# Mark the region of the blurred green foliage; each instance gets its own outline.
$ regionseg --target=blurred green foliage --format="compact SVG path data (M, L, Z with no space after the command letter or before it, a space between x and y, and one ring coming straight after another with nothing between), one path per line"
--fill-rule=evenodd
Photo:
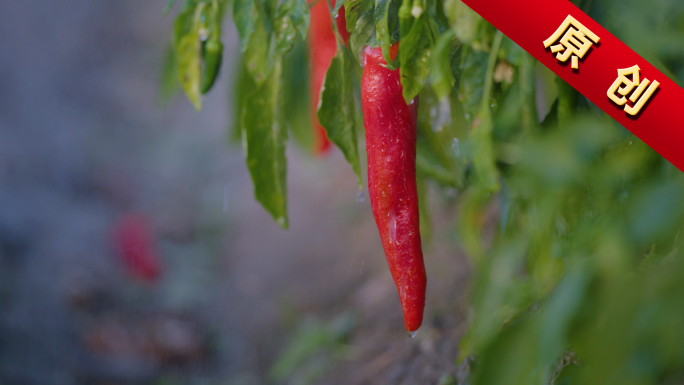
M684 376L684 263L680 248L684 223L684 179L681 172L563 82L538 65L533 58L458 0L415 0L410 3L422 10L419 16L406 14L409 1L359 0L356 8L350 0L344 2L352 42L327 82L346 91L324 100L318 114L352 107L349 82L359 81L355 70L341 71L367 44L380 45L387 53L392 42L401 41L399 57L392 65L400 66L407 100L420 93L417 169L422 192L428 182L444 189L458 189L458 215L454 219L457 238L474 265L471 297L470 328L461 341L461 358L472 361L471 384L680 384ZM684 74L684 6L680 0L577 0L573 2L678 83ZM244 125L250 115L264 112L249 110L249 94L268 77L287 50L273 50L279 35L268 20L292 21L301 32L304 18L285 19L277 10L283 4L301 10L291 1L234 1L233 16L240 32L244 63L237 82L243 135L253 127ZM314 378L319 365L313 357L341 335L323 324L317 324L298 331L271 372L271 380L281 382L294 373L300 384ZM307 64L302 40L284 60L280 92L307 95L301 81L301 69ZM306 101L286 109L293 112L284 118L300 142L306 142ZM349 139L354 126L346 117L330 128ZM429 216L422 215L422 232L429 233ZM284 178L284 168L282 174L271 175L260 182ZM421 193L421 209L425 211L427 194ZM279 110L282 100L267 98ZM276 121L272 119L261 124L264 129ZM283 200L276 212L285 213ZM346 156L355 167L358 158Z
M337 360L344 358L347 352L347 346L343 343L353 328L356 322L353 316L346 313L340 315L328 322L323 322L313 317L309 317L298 323L298 327L281 353L268 374L269 379L275 383L286 383L296 385L305 385L313 381L330 370Z
M528 93L549 88L546 84L530 86L530 59L506 38L497 55L498 62L513 66L512 84L500 78L488 97L494 121L491 139L495 150L496 171L501 187L494 195L477 178L462 197L457 232L476 268L471 294L472 308L469 331L461 342L461 359L473 356L472 384L655 384L680 382L684 365L684 300L684 261L680 255L681 231L684 224L684 205L679 197L684 184L681 172L558 78L557 98L541 124L525 115L534 112L534 97ZM683 71L684 9L679 1L658 1L650 5L634 1L593 0L575 3L650 61L661 64L672 75ZM454 19L473 28L456 33L472 39L471 47L488 47L493 35L474 14L468 21L462 13L454 13ZM460 90L468 111L483 88L462 75ZM468 71L468 67L481 53L466 58L465 70L474 75L484 70L483 59ZM679 41L679 51L672 49L672 40ZM546 81L537 68L537 81ZM461 140L466 146L472 135Z

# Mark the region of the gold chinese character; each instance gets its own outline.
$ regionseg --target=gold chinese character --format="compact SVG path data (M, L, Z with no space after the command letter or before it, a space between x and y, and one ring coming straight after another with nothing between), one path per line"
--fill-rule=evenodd
M624 69L618 69L618 77L611 86L607 93L608 97L615 103L620 106L625 105L628 100L624 97L637 87L633 94L628 98L635 105L631 106L627 105L624 110L631 115L637 115L641 109L656 90L660 84L657 80L652 83L647 79L640 80L640 66L636 65L632 67ZM623 97L618 97L615 93L619 93ZM631 81L626 75L631 75Z
M572 56L572 69L578 69L579 63L579 59L583 58L593 44L599 42L600 38L581 24L569 14L564 21L551 37L544 41L544 48L551 46L551 53L557 53L556 57L559 61L564 62ZM559 44L551 45L560 39Z

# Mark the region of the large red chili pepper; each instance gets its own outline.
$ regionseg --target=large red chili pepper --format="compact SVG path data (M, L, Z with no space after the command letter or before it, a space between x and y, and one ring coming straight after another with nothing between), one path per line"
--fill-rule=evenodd
M410 332L416 331L422 323L427 279L424 266L419 229L419 212L415 170L418 97L407 105L403 97L399 70L388 70L380 47L365 49L365 60L361 88L361 97L365 131L368 166L368 186L371 205L391 273L398 290L404 315L405 329ZM395 57L399 45L395 44L391 47L391 56Z
M309 49L311 65L310 78L310 107L314 138L314 151L318 156L326 153L330 146L325 130L320 124L316 115L321 91L325 75L337 50L337 44L332 24L332 20L326 0L318 0L310 9ZM342 6L336 19L338 30L345 43L349 40L349 34L346 28L345 11ZM335 7L335 1L333 0L330 5Z

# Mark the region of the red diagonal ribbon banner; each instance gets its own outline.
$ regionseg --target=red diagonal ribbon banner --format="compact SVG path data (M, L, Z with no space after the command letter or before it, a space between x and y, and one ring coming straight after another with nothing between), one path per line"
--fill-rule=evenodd
M461 0L586 97L677 167L684 172L684 90L574 5L569 0Z

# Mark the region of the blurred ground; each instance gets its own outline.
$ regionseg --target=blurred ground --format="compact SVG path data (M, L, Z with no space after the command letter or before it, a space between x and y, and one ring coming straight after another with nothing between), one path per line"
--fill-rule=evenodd
M238 51L232 23L226 23L224 66L220 82L205 100L204 110L197 114L181 95L164 106L159 100L159 78L173 17L160 14L167 1L0 1L0 384L259 384L264 383L377 384L429 384L456 375L457 340L464 327L463 295L469 267L453 242L450 211L433 206L433 242L425 247L429 281L426 321L415 339L406 338L397 294L385 262L368 201L357 203L355 177L337 149L326 159L314 159L291 143L288 152L290 230L282 231L253 199L251 182L239 146L227 142L232 110L228 91ZM127 275L111 244L110 228L122 212L142 212L152 224L163 273L158 281L146 284Z

